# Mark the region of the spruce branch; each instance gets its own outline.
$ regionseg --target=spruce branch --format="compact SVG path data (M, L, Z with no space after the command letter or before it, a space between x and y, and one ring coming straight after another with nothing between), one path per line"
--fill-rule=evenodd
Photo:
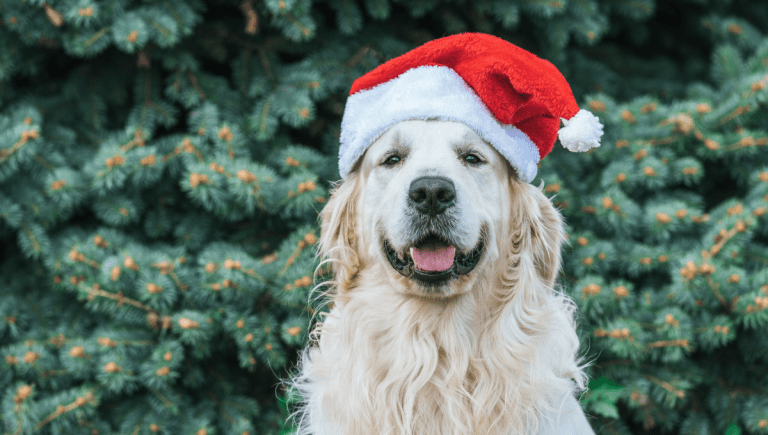
M673 340L667 340L652 342L645 345L646 350L656 348L675 346L676 347L690 347L689 339L677 339Z
M722 295L719 291L720 283L715 283L710 275L705 275L705 279L706 279L709 286L715 296L721 304L726 310L731 311L731 306Z
M104 36L111 30L112 30L111 26L108 26L101 29L93 35L87 40L83 43L83 48L87 48L92 45Z
M73 402L66 405L58 405L55 411L49 415L35 426L35 430L39 430L49 423L69 412L75 410L88 404L96 401L94 393L101 389L101 386L89 390L82 396L77 397Z
M741 139L737 142L723 149L726 151L731 151L739 149L754 147L764 146L768 145L768 137L756 139L750 136Z
M34 158L49 171L51 172L55 172L55 167L41 156L38 154L34 154Z
M39 138L39 132L35 129L31 129L22 131L20 140L16 142L13 146L7 149L0 149L0 165L9 159L10 159L12 155L18 151L26 144L30 141Z
M42 251L41 246L37 238L33 233L31 229L24 223L22 223L22 228L26 234L31 243L32 249L39 255Z
M240 6L244 14L246 19L246 23L244 31L245 33L250 35L254 35L258 33L258 14L253 8L252 0L244 0Z
M644 377L654 383L660 386L680 399L683 399L685 396L685 391L677 389L673 385L668 382L664 381L653 376L645 373Z
M751 105L748 104L743 106L739 106L728 114L720 119L716 126L721 127L726 124L732 121L743 114L747 113L753 109Z
M117 293L112 293L102 290L97 282L91 286L87 286L83 282L78 283L78 288L87 295L88 300L94 300L97 296L117 301L117 306L121 307L125 304L127 304L143 310L151 314L159 315L159 313L150 307L143 304L136 300L126 297L121 290Z
M64 21L61 13L54 9L49 5L45 1L42 6L46 15L48 19L53 25L57 27L61 27Z
M272 70L271 65L265 53L265 49L259 48L257 52L262 64L262 67L273 89L277 87L277 81Z
M200 86L197 77L190 70L186 70L186 74L190 82L194 88L198 93L203 101L205 101L206 97L205 93Z

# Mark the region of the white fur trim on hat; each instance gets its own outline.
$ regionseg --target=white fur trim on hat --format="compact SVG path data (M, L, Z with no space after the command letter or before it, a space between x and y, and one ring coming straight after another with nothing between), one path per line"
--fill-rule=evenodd
M345 179L352 167L370 145L392 126L404 120L433 118L450 121L459 121L471 128L510 162L523 180L530 183L534 179L540 157L538 148L525 134L514 126L499 123L479 97L453 69L443 66L421 66L407 71L396 78L369 89L358 92L349 97L346 104L341 127L339 159L339 169L341 177Z
M569 120L561 118L565 126L558 131L558 136L562 145L571 152L583 152L600 146L600 139L603 134L603 126L597 117L587 110L581 109Z

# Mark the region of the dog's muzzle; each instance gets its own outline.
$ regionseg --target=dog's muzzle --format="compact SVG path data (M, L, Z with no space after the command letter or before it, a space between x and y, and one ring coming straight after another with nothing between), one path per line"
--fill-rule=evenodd
M452 240L453 227L457 224L455 213L456 193L455 185L451 179L439 176L424 176L411 181L408 192L408 203L411 229L414 233L414 242L406 246L399 252L392 247L388 240L383 236L382 243L386 255L392 267L402 275L415 280L426 286L437 286L472 271L478 263L484 248L483 238L469 252L459 252L456 248L457 243Z

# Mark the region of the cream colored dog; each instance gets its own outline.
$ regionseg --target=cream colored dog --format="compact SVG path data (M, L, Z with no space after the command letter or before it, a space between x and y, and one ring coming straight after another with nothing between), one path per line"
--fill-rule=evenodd
M374 142L343 183L336 187L321 215L320 253L333 264L334 279L328 293L333 309L313 330L313 345L302 355L300 375L293 380L306 401L299 414L300 434L329 435L444 435L593 434L573 394L584 387L585 377L576 357L579 344L574 327L574 303L554 288L564 236L562 218L540 189L520 180L505 159L462 122L411 120L397 123Z

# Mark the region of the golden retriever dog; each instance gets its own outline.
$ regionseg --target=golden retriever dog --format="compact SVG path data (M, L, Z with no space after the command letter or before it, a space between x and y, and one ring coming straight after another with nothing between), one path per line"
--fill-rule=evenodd
M585 387L585 376L577 354L579 345L574 322L575 303L555 288L564 234L562 217L539 188L520 180L508 161L461 121L407 120L393 125L371 145L342 183L336 186L321 215L320 254L332 264L334 277L327 294L333 308L313 329L311 346L302 354L299 374L291 381L303 395L303 406L297 415L301 434L328 435L452 435L593 434L573 394Z

